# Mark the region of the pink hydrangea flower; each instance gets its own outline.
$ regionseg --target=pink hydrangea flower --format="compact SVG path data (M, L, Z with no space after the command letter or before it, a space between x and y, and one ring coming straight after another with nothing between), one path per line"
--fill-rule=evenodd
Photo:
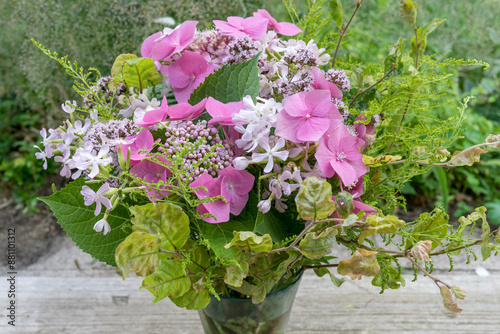
M337 109L331 101L330 91L326 90L316 90L314 91L302 92L292 95L285 100L284 107L278 115L275 134L281 137L296 143L300 143L319 140L329 128L333 121L337 120L341 122L342 118Z
M325 177L329 178L336 174L345 186L348 186L365 174L368 170L362 159L362 154L359 152L358 147L364 145L363 141L356 137L351 135L345 125L340 123L326 136L321 140L315 156L321 171Z
M168 117L169 115L168 121L172 121L179 120L185 121L192 120L200 116L205 108L206 103L208 99L205 98L197 104L193 106L188 103L179 103L170 107L168 113Z
M176 100L180 103L186 103L194 90L205 78L207 76L214 71L214 65L207 62L204 57L196 53L189 51L185 51L180 59L177 60L170 65L168 70L170 83L174 89L174 93Z
M221 190L221 194L229 204L230 212L234 215L239 215L248 201L250 191L252 190L255 178L253 175L246 171L242 170L237 170L232 167L228 167L219 171L219 175Z
M143 127L148 127L157 124L157 123L165 121L167 116L168 110L169 109L167 100L165 96L164 96L160 107L150 111L147 111L141 121L135 123L135 125L137 125Z
M240 110L244 108L244 101L232 102L225 104L209 96L206 106L207 111L212 117L208 124L211 125L215 124L230 125L235 125L232 119L233 114L237 114Z
M257 40L264 36L267 30L269 19L262 17L253 17L245 18L233 16L227 17L227 22L218 20L213 21L216 27L221 31L223 35L230 36L235 38L247 35L253 39Z
M197 21L185 21L174 29L165 28L163 32L158 32L146 38L141 47L141 55L144 57L151 58L156 61L171 61L173 55L182 51L193 41L194 34L196 30Z
M211 213L218 219L214 219L213 217L204 218L205 221L211 223L220 223L229 221L230 213L230 206L229 202L225 203L225 202L221 200L216 200L218 201L204 203L200 204L197 208L200 214ZM221 179L219 178L215 179L207 173L204 173L195 180L189 186L193 188L201 186L205 186L207 188L208 192L203 189L195 191L195 193L200 200L207 197L213 197L221 195Z
M163 166L148 160L140 162L130 169L130 173L135 175L143 179L149 183L158 183L159 180L166 182L168 177L172 175L172 174L168 169ZM146 187L147 193L148 198L153 202L157 200L161 200L165 196L169 194L169 190L161 191L159 195L156 191L149 191L151 187Z
M330 82L325 79L323 71L322 71L318 68L312 68L311 72L314 78L314 82L311 86L316 90L329 90L331 94L331 98L340 99L341 99L343 95L339 88L334 84Z
M138 151L143 150L147 150L148 152L153 148L154 139L150 131L146 128L135 135L125 138L126 142L127 141L133 140L133 142L126 144L120 144L124 155L127 160L127 154L129 147L131 151L130 160L131 166L134 166L147 156L147 153ZM118 148L115 149L118 151Z
M268 24L267 29L269 30L273 29L276 33L287 36L293 36L297 34L302 32L302 30L292 23L286 22L277 22L277 20L273 18L267 10L263 9L260 9L253 13L254 17L260 17L268 19Z

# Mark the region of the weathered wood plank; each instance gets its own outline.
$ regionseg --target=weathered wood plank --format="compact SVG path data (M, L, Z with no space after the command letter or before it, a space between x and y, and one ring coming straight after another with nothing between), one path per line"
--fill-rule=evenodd
M348 281L340 288L335 288L328 279L318 278L307 272L300 286L291 316L288 333L452 333L499 333L500 319L497 312L500 308L500 276L496 274L486 277L471 275L439 275L442 279L465 289L469 296L459 304L465 310L459 315L450 314L442 307L439 292L431 280L422 277L415 283L410 282L412 276L407 276L407 287L397 290L390 290L380 296L378 288L372 287L368 278L358 281ZM2 316L0 327L1 333L173 333L203 333L197 312L180 309L166 299L156 304L151 303L152 297L146 290L139 290L141 278L131 277L124 282L118 277L24 277L20 275L17 284L17 314L15 331L7 325L6 312L7 299L3 292L0 301ZM6 290L6 277L0 277L0 292Z

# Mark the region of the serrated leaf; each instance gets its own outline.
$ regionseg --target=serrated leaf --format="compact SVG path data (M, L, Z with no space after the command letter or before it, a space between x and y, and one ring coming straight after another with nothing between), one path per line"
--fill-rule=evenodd
M320 219L326 218L335 211L335 205L332 199L332 186L325 180L320 180L316 177L310 177L302 182L302 191L299 195L297 201L297 209L301 218L305 220Z
M121 73L123 82L129 87L138 87L141 92L145 88L152 86L158 85L161 81L161 77L159 73L156 69L153 59L147 58L133 58L124 61L122 67Z
M410 0L401 0L399 6L401 15L406 22L416 25L417 12L417 9L418 5L414 2Z
M328 254L332 252L335 241L335 237L337 234L337 229L333 227L329 227L320 233L314 232L308 232L300 242L299 245L299 251L306 257L310 259L319 259Z
M331 0L329 6L329 12L332 18L335 22L338 28L342 30L343 18L343 10L341 0Z
M153 236L157 236L161 238L161 249L169 251L175 251L183 247L187 240L190 232L189 224L189 220L187 216L179 206L169 203L163 203L149 203L145 205L131 207L130 211L133 215L132 222L134 231L144 232Z
M160 247L161 239L157 236L153 236L143 232L132 232L116 249L116 263L120 269L122 278L125 279L131 271L135 272L138 276L148 276L154 272L160 261L160 259L157 252Z
M352 196L349 192L343 191L336 196L335 195L334 202L336 211L339 216L347 218L350 214L351 215L354 208L354 204Z
M181 296L190 290L191 286L191 281L188 276L184 273L182 260L176 259L163 259L161 262L155 272L144 279L141 288L145 288L152 293L154 297L153 302L155 303L166 297L175 298Z
M449 288L441 284L440 289L440 293L443 300L444 307L448 310L454 313L460 313L463 311L461 310L453 299L452 294Z
M211 299L209 291L203 285L199 284L195 284L193 287L180 297L170 297L171 301L179 307L184 308L188 310L197 310L205 308L209 304Z
M347 276L351 277L351 279L360 279L364 276L374 276L378 274L380 270L380 266L377 260L377 251L370 251L362 249L357 249L352 258L348 260L340 261L337 270L340 275Z
M205 79L194 91L189 100L189 104L194 105L207 97L212 97L220 102L225 103L241 101L245 96L249 95L254 99L260 92L260 87L257 63L261 53L249 60L241 63L226 65L209 75Z
M77 179L69 184L64 188L50 196L39 199L47 204L63 229L79 248L91 255L96 259L116 267L115 256L115 250L120 243L130 234L130 215L128 209L120 205L114 210L110 214L107 219L112 231L105 235L94 231L93 227L97 221L103 218L103 213L97 216L94 215L95 205L85 206L83 197L80 192L85 184L84 179ZM88 186L95 191L99 190L100 184L89 184Z
M363 161L366 166L371 167L377 167L382 166L389 162L393 161L397 161L402 159L402 157L398 155L393 156L389 155L376 157L366 156L368 155L363 155Z
M113 78L116 77L122 73L122 68L125 61L138 58L135 54L120 54L115 60L112 66L111 71L111 75Z

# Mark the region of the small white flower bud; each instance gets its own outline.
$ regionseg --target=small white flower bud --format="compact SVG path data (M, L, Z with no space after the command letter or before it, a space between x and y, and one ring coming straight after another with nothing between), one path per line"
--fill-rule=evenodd
M238 157L233 160L233 165L236 170L244 170L248 167L249 163L248 159L244 157Z

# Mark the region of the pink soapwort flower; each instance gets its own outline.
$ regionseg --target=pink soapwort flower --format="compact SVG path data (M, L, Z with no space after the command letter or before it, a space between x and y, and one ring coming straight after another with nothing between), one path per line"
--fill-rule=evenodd
M207 99L205 98L197 104L193 106L188 103L179 103L170 107L168 113L168 117L169 115L168 121L176 121L174 120L189 121L195 119L201 115L206 105Z
M330 82L325 79L323 71L316 67L311 70L311 72L314 78L314 82L311 86L316 90L329 90L331 94L331 98L334 99L341 99L343 95L339 88L334 84Z
M60 143L59 145L58 143L58 150L62 152L62 156L55 156L54 160L63 164L63 167L60 172L60 175L64 177L69 178L71 177L71 169L69 168L69 164L71 152L70 147L64 143Z
M161 181L166 182L168 177L172 175L172 174L168 169L161 165L148 160L140 162L130 169L130 173L145 180L146 182L151 183L158 183L161 179ZM146 186L147 194L148 197L152 202L163 199L163 197L169 194L169 190L161 191L159 195L156 191L149 191L151 188Z
M345 186L349 186L356 180L367 173L368 169L363 162L362 155L357 148L364 145L363 141L356 137L351 135L345 125L340 122L327 136L323 137L315 154L319 167L324 176L329 178L336 174Z
M127 141L134 140L129 144L121 144L122 151L124 155L125 159L127 159L127 154L129 147L131 150L130 160L131 162L131 166L138 164L143 158L147 157L147 153L138 151L143 150L147 150L148 152L152 149L154 141L153 137L150 131L146 127L136 135L130 136L124 139ZM116 146L116 150L118 153L118 149Z
M63 104L61 106L62 110L67 113L70 114L72 114L75 110L75 108L77 105L76 101L73 100L73 102L67 101Z
M252 153L252 161L255 162L268 161L264 169L264 173L269 173L272 171L274 163L274 157L284 161L288 158L289 152L285 150L283 151L278 151L285 147L285 141L283 138L279 138L272 149L270 146L270 144L267 138L262 138L259 142L260 147L262 147L265 151L265 153Z
M218 219L212 217L204 218L205 221L211 223L220 223L229 221L230 213L230 204L220 200L200 204L197 208L200 214L211 213ZM204 173L189 185L192 188L203 186L207 188L208 192L203 189L198 190L194 192L199 199L202 199L208 197L213 197L221 195L221 179L219 178L215 179L207 173Z
M244 108L244 101L232 102L225 104L211 97L209 97L207 101L206 106L207 111L212 117L208 124L211 125L215 124L228 125L235 125L232 119L233 115L237 114L240 110Z
M94 213L95 216L99 215L101 211L101 204L105 206L108 210L112 210L112 205L110 201L104 194L111 189L108 183L104 183L98 190L97 192L93 191L90 187L86 186L86 185L82 187L81 193L84 198L84 205L88 206L96 202L96 207Z
M323 136L330 126L332 122L332 117L340 122L342 118L331 101L330 91L326 90L315 90L317 91L300 92L289 97L285 100L284 107L278 115L275 134L281 137L296 143L300 143L310 141L317 141Z
M354 123L353 126L356 133L357 137L363 140L365 140L365 136L366 134L370 134L370 135L375 133L375 128L369 124L358 123ZM364 121L366 120L366 116L364 114L360 114L355 120L356 121L360 120Z
M219 171L219 176L221 187L221 194L229 204L230 212L234 215L239 215L248 201L250 191L252 190L255 178L252 174L243 170L237 170L232 167L227 167Z
M277 22L277 20L273 18L267 10L263 9L260 9L253 13L254 17L262 17L268 19L268 23L267 30L273 29L276 33L287 36L293 36L297 34L302 32L302 30L292 23L286 22Z
M188 102L189 97L194 90L205 78L207 76L214 71L214 65L207 63L204 57L196 53L189 51L185 51L181 57L181 58L172 63L169 67L169 80L174 90L175 99L180 103Z
M103 218L96 223L93 228L96 232L101 232L102 230L104 235L105 235L111 231L111 228L108 222Z
M169 107L168 105L167 98L164 96L160 107L146 112L143 117L141 121L137 122L134 124L143 127L148 127L164 121L166 119Z
M196 30L197 21L185 21L174 29L165 28L163 32L158 32L146 38L141 47L141 55L144 57L151 58L156 61L171 61L173 55L182 51L193 41L194 34Z
M242 36L247 35L253 39L257 40L264 36L267 30L269 19L262 17L251 17L245 18L233 16L227 17L227 22L218 20L213 21L216 27L221 31L223 35L230 36L236 38Z

